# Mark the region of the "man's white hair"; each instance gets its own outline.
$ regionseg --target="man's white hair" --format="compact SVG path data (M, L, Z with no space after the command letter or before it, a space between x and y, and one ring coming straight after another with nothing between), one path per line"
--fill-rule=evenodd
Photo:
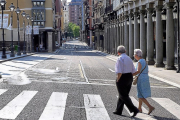
M126 51L124 46L121 45L117 47L117 52L121 53L125 53Z
M138 57L142 57L142 50L140 49L135 49L134 51L134 55L137 55Z

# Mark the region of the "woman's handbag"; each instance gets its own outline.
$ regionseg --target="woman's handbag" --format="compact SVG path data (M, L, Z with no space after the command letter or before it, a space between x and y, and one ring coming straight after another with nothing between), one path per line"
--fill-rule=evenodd
M145 67L145 68L143 69L137 77L136 75L134 79L133 80L133 85L136 85L137 84L138 78L142 72L143 72L147 65L147 63Z

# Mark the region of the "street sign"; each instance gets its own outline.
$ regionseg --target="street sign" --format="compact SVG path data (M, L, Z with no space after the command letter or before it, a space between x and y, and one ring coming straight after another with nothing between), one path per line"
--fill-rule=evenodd
M34 35L38 35L39 33L39 26L33 26L34 34Z
M3 17L3 28L8 28L8 22L9 14L4 14ZM0 28L2 28L1 21L2 23L2 15L0 15Z
M38 35L39 33L39 26L33 26L33 33L34 35ZM32 32L32 26L28 25L30 26L26 26L26 34L31 34Z

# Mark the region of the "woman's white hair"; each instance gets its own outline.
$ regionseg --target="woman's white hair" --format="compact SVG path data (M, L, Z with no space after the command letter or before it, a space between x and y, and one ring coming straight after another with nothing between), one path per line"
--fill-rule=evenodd
M125 53L126 51L124 46L121 45L117 47L117 52L121 53Z
M142 50L140 49L135 49L134 51L134 55L137 55L138 57L142 57Z

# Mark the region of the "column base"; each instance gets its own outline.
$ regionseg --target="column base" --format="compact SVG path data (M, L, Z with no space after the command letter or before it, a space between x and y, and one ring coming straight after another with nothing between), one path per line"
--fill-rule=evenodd
M10 57L15 57L15 55L16 54L12 53L11 52Z
M155 65L153 66L158 67L165 67L164 63L155 63Z
M166 70L176 70L176 67L174 66L167 66L166 64L165 69Z
M8 57L6 55L2 55L2 58L5 59Z
M147 61L147 64L150 65L154 65L155 63L155 61L153 60Z
M19 52L18 51L17 56L21 56L21 53Z

